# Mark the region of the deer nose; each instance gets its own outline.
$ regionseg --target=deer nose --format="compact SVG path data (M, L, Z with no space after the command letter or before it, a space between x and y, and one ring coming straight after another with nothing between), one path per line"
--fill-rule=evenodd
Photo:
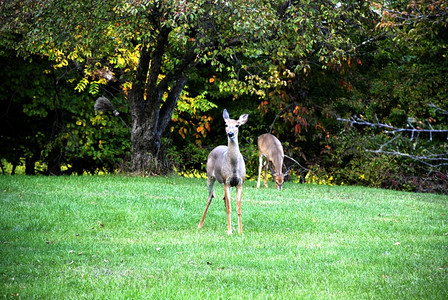
M230 138L234 136L234 133L232 132L228 132L228 137L230 137Z

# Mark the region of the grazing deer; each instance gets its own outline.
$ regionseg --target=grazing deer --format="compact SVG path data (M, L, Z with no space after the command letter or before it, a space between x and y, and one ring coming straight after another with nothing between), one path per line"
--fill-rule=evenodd
M238 219L238 232L242 235L241 206L241 202L243 185L246 173L245 163L239 150L238 139L238 133L239 127L247 122L248 118L248 114L241 115L238 120L230 119L227 110L224 108L223 115L225 123L225 128L228 140L228 146L221 145L213 149L210 153L207 160L207 180L208 198L204 212L198 228L202 228L208 209L214 195L213 189L216 179L219 183L224 184L224 199L226 208L228 225L228 234L232 234L231 221L230 187L236 187L236 199Z
M264 183L265 187L268 187L267 180L267 167L269 166L277 188L278 190L282 190L282 186L284 181L284 178L287 174L289 170L284 173L282 171L284 157L283 148L280 142L274 135L267 133L259 136L257 141L259 153L259 168L258 173L257 188L261 187L260 186L260 179L263 166L263 156L266 157L266 161L264 165Z

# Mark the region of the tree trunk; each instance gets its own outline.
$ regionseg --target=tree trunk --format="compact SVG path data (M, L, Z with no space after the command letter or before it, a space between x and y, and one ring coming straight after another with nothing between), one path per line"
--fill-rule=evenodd
M131 144L130 172L134 174L142 174L146 175L159 174L165 174L171 171L169 164L167 164L161 141L162 135L170 120L180 95L185 86L187 79L183 72L185 68L193 58L192 51L186 53L185 58L173 71L167 74L162 81L158 82L159 75L162 73L162 61L165 47L168 41L169 29L162 28L159 34L156 48L151 51L147 46L142 46L135 80L128 97L132 115ZM164 102L162 97L165 93L169 93Z
M182 75L179 75L178 79L173 83L167 98L160 109L154 108L154 111L146 113L143 118L134 118L131 133L131 164L130 168L131 173L148 175L157 174L164 174L172 171L169 165L166 161L165 152L161 150L162 145L161 141L162 135L169 122L180 95L188 79ZM149 103L144 104L149 105Z
M130 169L131 173L140 174L144 174L150 172L150 165L152 160L157 157L160 146L160 140L155 135L158 116L158 108L154 106L151 102L158 102L158 97L153 91L147 95L147 99L145 102L146 79L151 61L151 54L143 45L137 69L136 79L133 84L133 87L129 94L129 99L132 116L131 143L131 148ZM145 112L150 102L153 107L152 111L147 114Z
M29 156L27 156L25 162L25 174L28 175L34 175L36 174L35 169L35 162L36 162L34 158Z
M155 131L155 119L148 119L143 122L134 121L131 133L131 163L130 170L132 173L150 175L153 173L158 173L159 169L157 165L157 161L161 144L160 142L160 138Z

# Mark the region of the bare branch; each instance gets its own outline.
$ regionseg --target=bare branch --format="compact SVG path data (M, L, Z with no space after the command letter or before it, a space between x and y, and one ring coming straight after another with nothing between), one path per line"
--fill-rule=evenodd
M429 134L429 141L433 142L433 134L448 134L448 129L434 129L431 124L427 121L427 129L416 127L409 121L406 128L402 128L387 124L381 123L376 117L376 122L369 122L359 117L353 117L349 119L337 118L338 121L342 121L354 125L358 125L378 128L383 129L385 133L394 135L394 137L379 146L378 150L365 149L365 151L373 153L391 155L405 157L417 161L426 166L432 168L439 168L444 166L448 166L448 152L433 154L427 149L423 150L422 154L415 154L405 153L398 150L389 150L392 146L404 134L409 134L411 135L406 137L413 142L412 150L416 151L417 142L421 133ZM440 108L431 103L429 106L433 108L438 112L442 114L448 114L446 110Z
M435 112L437 112L444 115L448 115L448 111L440 108L440 107L437 106L432 103L431 102L428 106L435 109L434 113Z
M300 168L307 171L311 171L311 170L301 165L301 164L291 157L286 155L284 155L284 157L292 161L297 164Z
M382 149L384 145L377 150L372 150L366 149L367 152L370 152L378 154L382 154L398 156L406 157L415 160L432 168L435 168L443 166L448 166L448 153L439 154L431 155L427 156L413 155L407 153L403 153L398 151L386 151L382 150ZM436 161L440 161L442 162L435 164L430 162L438 162Z
M434 133L444 133L448 134L448 129L428 129L416 128L410 123L407 124L412 128L401 128L386 124L380 123L377 121L376 123L372 123L360 118L354 118L354 117L350 119L337 118L338 121L341 121L349 123L353 126L354 124L380 128L387 129L384 133L390 133L395 134L404 132L408 132L412 134L417 133L428 133L431 135Z

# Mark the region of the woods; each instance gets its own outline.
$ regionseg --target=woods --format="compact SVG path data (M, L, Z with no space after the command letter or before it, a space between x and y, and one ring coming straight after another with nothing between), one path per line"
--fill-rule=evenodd
M287 155L294 158L313 173L308 174L330 184L354 184L408 190L445 193L448 181L447 152L447 70L447 2L434 0L412 1L214 1L62 1L14 0L2 3L0 10L0 63L2 70L0 87L1 123L1 158L3 174L7 163L15 166L26 163L27 174L42 173L46 174L116 172L150 175L178 172L204 171L207 153L219 144L223 144L221 111L226 108L238 115L249 111L250 119L240 134L240 148L248 166L247 175L256 177L258 160L256 138L267 131L278 137ZM97 113L93 108L96 99L103 96L110 100L130 129L110 113ZM413 136L413 131L392 136L377 126L365 126L359 122L434 131ZM439 161L428 166L414 157L435 156ZM289 172L292 179L306 176L296 167ZM337 119L357 119L359 124L343 122Z

